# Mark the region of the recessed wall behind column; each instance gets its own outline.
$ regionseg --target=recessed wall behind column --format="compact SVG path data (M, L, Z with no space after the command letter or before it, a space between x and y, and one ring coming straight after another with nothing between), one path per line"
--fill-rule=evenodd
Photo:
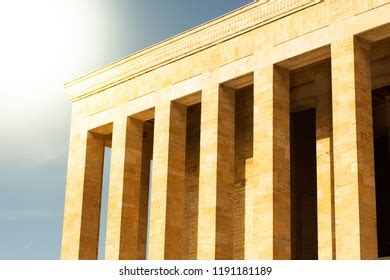
M169 260L176 259L196 259L197 253L198 214L199 180L200 138L201 103L200 102L201 94L199 92L171 102L170 123L169 135L166 136L169 140L168 173L167 203L165 233L165 249L164 258Z
M235 168L235 177L233 197L233 259L244 259L245 257L244 251L245 235L245 190L248 178L252 176L253 160L253 85L251 85L235 91L235 98Z
M154 119L151 119L144 122L143 131L142 156L141 176L141 180L139 212L138 238L137 253L139 259L146 259L147 253L147 236L149 225L149 210L150 204L149 204L151 176L151 163L153 159L153 149L154 127Z
M330 145L332 140L331 109L331 93L330 60L324 59L293 70L290 75L291 118L290 116L291 140L291 211L292 222L291 226L292 254L292 259L303 259L332 258L332 233L334 229L332 212L333 195L332 166Z
M389 223L390 209L390 117L390 38L388 38L374 43L370 49L371 71L372 97L373 128L374 140L375 179L376 206L378 249L378 258L386 258L390 257L390 227Z
M199 178L199 167L200 145L200 127L201 105L202 104L198 103L187 108L187 122L186 145L186 153L185 168L186 172L185 181L185 211L184 220L186 231L186 236L184 240L184 259L196 259L197 253L197 237L198 215Z

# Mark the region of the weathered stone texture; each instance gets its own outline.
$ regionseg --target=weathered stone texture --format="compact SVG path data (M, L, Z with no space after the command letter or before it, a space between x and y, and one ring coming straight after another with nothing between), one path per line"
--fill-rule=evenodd
M371 87L371 81L368 43L351 36L332 44L332 86L333 108L333 134L335 201L336 259L375 259L377 255L375 200L372 122Z
M248 227L245 249L245 259L289 259L291 255L290 226L290 181L289 124L290 100L289 93L289 74L287 70L277 67L269 66L255 71L254 78L254 144L253 157L254 163L253 184L246 197L248 205L246 212L253 212L248 217L246 227Z
M199 212L198 221L198 238L197 259L231 259L233 255L233 242L232 195L234 183L234 90L225 86L216 86L210 87L202 93L202 110L201 123L200 156Z

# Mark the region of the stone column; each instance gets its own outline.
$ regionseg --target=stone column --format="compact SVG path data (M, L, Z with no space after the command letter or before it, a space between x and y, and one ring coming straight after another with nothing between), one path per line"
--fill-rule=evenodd
M254 71L254 143L253 158L254 164L251 188L246 189L245 250L245 259L291 259L290 208L290 144L289 117L290 113L289 80L289 74L287 70L276 66L271 65Z
M138 243L139 238L138 234L141 180L142 153L143 133L143 122L139 120L131 118L125 118L115 122L113 131L110 182L108 208L107 235L106 240L106 259L139 259L138 252Z
M327 77L327 73L322 73L325 77L321 78L326 80L324 84L321 79L321 89L324 91L317 93L316 104L316 150L317 172L317 201L318 223L318 259L323 260L330 260L335 258L335 251L334 196L333 172L332 119L331 80Z
M149 259L181 259L184 253L184 188L185 166L186 112L186 107L175 103L167 102L156 107L155 112L155 126L153 160L152 175L150 227L149 252Z
M372 120L371 87L369 52L369 47L367 43L357 38L349 37L331 44L332 62L333 136L334 166L335 206L336 240L336 259L374 259L378 257L377 250L376 217L374 173L373 135Z
M169 135L168 176L167 205L166 216L165 249L165 259L184 259L184 235L186 231L184 227L185 223L185 171L186 141L186 122L187 110L186 106L173 102L171 103L170 124Z
M233 255L233 247L232 236L233 232L232 223L232 193L234 186L234 111L235 98L234 90L228 87L216 84L214 79L210 78L210 83L206 82L202 92L201 127L200 150L199 201L197 259L232 259Z
M100 217L101 191L103 171L104 142L101 136L91 132L83 131L73 128L71 134L69 154L67 184L66 188L65 207L62 244L62 259L97 259L98 249L99 227Z

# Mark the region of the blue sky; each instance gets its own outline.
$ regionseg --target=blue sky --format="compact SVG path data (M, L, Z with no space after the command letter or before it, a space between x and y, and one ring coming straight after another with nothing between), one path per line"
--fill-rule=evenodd
M251 2L251 0L61 0L4 0L0 5L0 134L0 259L58 259L60 255L61 236L64 200L71 105L67 98L63 89L64 83L137 51Z

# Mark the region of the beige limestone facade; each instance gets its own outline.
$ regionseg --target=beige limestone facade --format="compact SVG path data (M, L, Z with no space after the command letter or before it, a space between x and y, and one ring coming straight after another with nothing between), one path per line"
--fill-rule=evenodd
M390 231L388 223L390 214L390 0L265 0L255 2L107 66L67 84L66 89L72 104L72 114L61 255L62 259L97 259L99 242L105 242L105 259L203 259L376 259L390 256ZM104 152L107 147L111 149L106 240L99 240Z

